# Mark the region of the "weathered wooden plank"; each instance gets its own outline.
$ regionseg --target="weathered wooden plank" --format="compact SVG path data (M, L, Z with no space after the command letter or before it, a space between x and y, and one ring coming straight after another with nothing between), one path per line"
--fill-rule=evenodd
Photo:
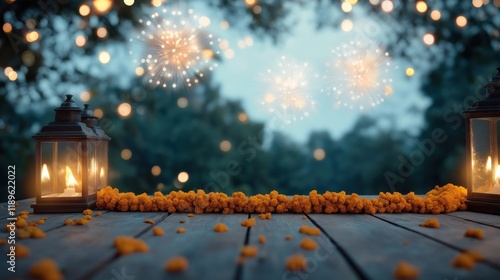
M378 214L376 216L384 220L389 221L403 227L410 229L437 240L447 245L465 250L473 250L481 252L486 259L500 270L500 229L472 222L445 214L440 215L405 214L405 215ZM478 228L483 230L485 239L481 240L464 236L465 231L469 228ZM440 224L440 228L436 229L418 226L421 223L429 218L437 218Z
M140 236L150 247L150 252L127 255L116 258L108 265L94 275L91 275L93 279L106 279L117 278L117 275L132 277L136 279L158 279L162 278L173 279L232 279L236 276L237 266L236 261L241 247L244 243L248 229L239 224L249 216L244 214L223 215L219 214L203 214L190 218L185 214L176 213L171 215L157 226L165 230L165 236L153 236L151 229ZM185 256L189 261L189 268L181 273L173 274L165 271L164 266L167 260L174 256ZM217 233L212 230L216 223L225 223L229 229L224 233ZM181 234L175 233L178 227L186 227L186 232ZM179 223L180 218L185 219L185 223Z
M29 199L27 199L16 201L20 204L19 205L15 207L16 216L18 215L20 211L28 211L32 214L32 208L30 207L35 201L34 197ZM4 220L9 217L12 217L9 215L7 202L5 202L0 204L1 207L2 205L2 208L0 208L0 220Z
M242 271L242 279L329 279L333 274L338 279L357 279L358 275L349 265L331 241L323 234L319 236L309 236L299 233L300 226L305 225L315 227L308 219L302 219L303 215L289 214L277 214L272 216L272 220L260 220L257 215L252 215L256 220L256 225L250 228L249 245L257 246L259 250L258 256L254 258L250 258L245 261ZM288 271L285 267L285 262L288 257L296 253L301 253L308 261L308 268L303 271L294 272ZM305 250L300 247L300 243L304 237L308 237L314 240L318 243L318 248L312 251ZM258 239L260 235L266 236L267 242L264 244L260 244ZM285 240L286 235L292 235L292 240Z
M42 239L31 239L19 240L17 241L25 245L30 249L31 253L29 257L16 261L16 274L10 273L8 275L6 270L0 270L0 279L17 278L23 279L27 277L27 271L35 262L44 257L49 257L54 259L63 272L66 279L80 279L90 271L97 268L103 263L113 258L115 251L113 247L114 238L119 235L126 235L135 236L149 229L152 225L142 222L146 219L152 219L158 222L164 219L169 214L163 213L132 213L110 212L95 218L88 225L82 226L67 226L61 227L47 233L46 237Z
M493 226L499 228L500 228L500 216L498 215L489 214L473 212L463 211L459 211L455 212L449 213L447 214L449 215L478 223L480 223Z
M328 234L350 257L369 279L389 279L393 277L393 273L399 261L407 261L420 269L420 279L476 279L480 276L494 278L500 276L500 271L480 262L473 271L459 270L450 265L451 261L459 252L443 244L401 227L386 222L370 215L351 214L333 215L311 214L311 219L317 222ZM405 219L407 214L388 214L387 216ZM409 220L416 223L415 216L412 220L408 215Z

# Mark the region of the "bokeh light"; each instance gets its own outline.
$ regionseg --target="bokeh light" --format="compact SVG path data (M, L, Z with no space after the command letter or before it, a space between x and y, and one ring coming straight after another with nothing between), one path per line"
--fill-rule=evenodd
M415 5L416 9L419 13L425 13L427 11L428 7L427 3L423 1L417 1Z
M477 8L480 8L483 4L483 0L472 0L472 5Z
M434 44L435 42L435 38L433 34L431 33L427 33L423 35L422 39L425 44L429 46Z
M126 102L124 102L120 104L119 105L117 108L117 112L120 117L125 118L130 116L132 112L132 108L130 104Z
M433 10L430 15L432 20L437 21L441 18L441 12L438 10Z
M87 41L85 37L86 36L80 35L78 35L75 39L75 43L78 47L82 47L86 45L86 41Z
M26 40L31 43L37 41L39 38L39 33L36 31L31 31L26 34Z
M238 120L241 122L246 122L248 121L248 117L246 113L242 112L238 114Z
M101 118L104 116L104 113L102 109L98 108L94 109L94 116L95 116L100 119Z
M84 92L80 93L80 98L82 102L87 102L91 99L91 95L90 92L86 91L82 91Z
M151 172L153 176L159 176L161 173L161 168L157 165L156 165L151 168Z
M342 30L346 32L348 32L352 30L353 28L353 23L350 19L346 19L342 21L341 26Z
M131 150L127 149L123 149L120 154L122 159L124 160L128 160L132 157L132 153Z
M99 38L105 38L107 36L108 32L106 28L104 27L99 27L96 32L96 33Z
M23 63L28 67L30 67L34 65L35 61L35 56L33 52L29 50L25 51L24 51L21 56Z
M124 2L123 0L124 4L128 6L132 6L135 2L135 0L124 0Z
M143 75L145 70L144 69L143 67L139 66L135 68L135 73L137 76L141 76Z
M180 183L186 183L189 179L189 175L188 173L183 171L178 174L177 179Z
M455 23L456 21L456 25L461 28L465 27L467 24L467 18L465 16L461 15L457 17Z
M80 6L79 11L80 15L83 16L88 16L90 13L90 7L88 5L84 4Z
M323 149L319 148L317 149L315 149L313 153L313 156L315 160L320 161L324 160L324 159L326 155L325 151Z
M92 5L95 10L97 14L104 14L108 12L111 8L113 4L113 1L111 0L93 0L92 3Z
M4 23L3 26L3 28L2 28L4 32L8 34L12 32L12 28L13 29L11 24L9 23Z
M413 68L409 67L408 67L405 72L405 74L409 77L413 76L415 72Z
M188 99L184 97L180 97L177 101L177 104L179 108L186 108L188 105Z
M232 146L231 142L227 140L224 140L220 142L220 150L224 152L229 152L231 150Z
M101 51L98 56L99 60L102 64L106 64L109 63L109 62L111 58L109 53L105 51Z
M352 7L353 8L351 4L347 2L344 2L341 4L341 8L343 12L348 13L352 11Z
M393 11L394 7L394 5L392 1L388 0L384 0L381 4L381 7L384 12L389 13Z
M252 8L252 12L255 14L260 14L262 11L262 9L260 5L256 5Z

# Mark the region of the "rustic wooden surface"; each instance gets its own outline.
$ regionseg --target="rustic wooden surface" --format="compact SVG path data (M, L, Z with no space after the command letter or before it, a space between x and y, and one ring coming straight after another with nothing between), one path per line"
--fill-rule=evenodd
M85 226L63 226L64 219L79 219L83 214L30 214L29 222L44 217L48 218L45 224L38 226L48 234L44 239L17 239L18 243L26 245L31 251L28 257L16 260L16 273L10 273L4 260L0 269L0 279L28 279L28 269L40 259L46 257L54 258L66 279L107 279L111 280L156 279L355 279L392 279L394 270L399 261L404 260L419 268L421 279L500 279L500 216L463 211L439 215L405 214L329 214L273 214L271 220L261 220L258 215L238 214L227 215L217 214L201 214L191 218L184 213L147 213L130 212L126 213L102 211L102 216L96 217ZM143 240L151 247L149 252L118 256L113 245L114 238L121 235L132 236ZM480 251L487 260L476 264L472 271L452 267L450 262L459 253L466 250ZM319 247L311 252L301 249L299 243L306 236L298 232L301 225L321 228L321 235L309 237L317 241ZM172 274L164 270L164 264L170 257L184 255L189 261L189 268L182 273ZM307 258L309 267L304 271L292 272L285 270L285 260L294 253L301 253ZM258 256L239 264L237 260L243 245L253 245L258 247ZM481 228L486 238L480 240L464 237L467 228ZM441 225L439 229L424 228L417 225L431 217L437 217ZM24 210L32 212L30 205L34 200L22 200L17 208L18 212ZM212 228L218 222L227 224L229 230L225 233L215 233ZM240 222L250 217L256 217L256 225L251 228L241 227ZM151 229L155 226L165 229L165 236L154 236ZM3 202L0 217L7 223L7 208ZM262 234L268 241L264 244L259 243L258 238ZM178 227L187 228L184 234L175 233ZM153 219L155 225L144 223L144 219ZM292 235L292 240L285 240L286 235ZM3 251L7 251L7 245L3 245ZM182 218L186 223L179 223Z

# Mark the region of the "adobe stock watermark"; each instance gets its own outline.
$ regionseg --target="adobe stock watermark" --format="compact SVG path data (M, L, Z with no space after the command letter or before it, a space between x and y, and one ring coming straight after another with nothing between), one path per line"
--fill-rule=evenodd
M396 172L388 171L384 172L384 177L388 186L392 192L395 192L397 184L404 183L415 171L417 167L422 166L425 162L436 150L438 146L444 143L450 138L443 128L438 127L433 129L430 136L422 140L416 144L416 148L409 153L407 157L401 154L397 157L398 163L398 167ZM484 86L489 80L479 76L478 81L479 85L475 89L474 94L469 95L460 103L455 103L442 113L442 119L445 123L450 125L452 130L457 130L462 126L465 117L462 112L467 109L473 107L474 103L486 97L486 90L484 90Z
M283 273L281 279L284 280L302 280L309 279L314 272L318 269L320 263L325 261L333 254L336 249L332 242L325 236L321 235L318 239L315 240L319 245L314 251L312 256L305 257L306 261L306 268L302 271L287 271Z

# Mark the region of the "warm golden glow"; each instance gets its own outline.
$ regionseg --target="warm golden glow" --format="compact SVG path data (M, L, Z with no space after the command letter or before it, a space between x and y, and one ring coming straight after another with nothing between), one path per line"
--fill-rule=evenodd
M153 176L159 176L161 173L161 168L158 166L156 165L152 167L151 172Z
M256 4L257 2L257 0L245 0L245 4L248 6L252 6Z
M9 23L4 23L3 26L3 31L8 34L9 33L13 32L12 31L12 25Z
M105 51L101 51L98 56L99 60L102 64L107 64L110 60L111 58L109 53Z
M435 43L435 39L434 35L430 33L426 33L422 38L424 43L429 46L434 44Z
M162 4L162 0L151 0L151 4L155 7L160 7Z
M26 34L26 40L31 43L37 41L39 38L39 33L36 31L31 31Z
M11 71L7 76L9 80L13 81L17 80L18 76L17 72L15 71Z
M326 154L324 150L320 148L319 148L315 150L314 149L313 155L314 159L318 161L321 161L325 158Z
M121 156L123 160L128 160L132 157L132 153L130 149L123 149L121 152Z
M416 10L421 13L425 13L426 12L428 8L427 4L423 1L417 1L415 7L416 5Z
M500 165L497 165L495 172L495 180L496 180L500 179Z
M90 174L92 175L96 174L97 170L97 164L94 158L92 158L90 163L91 167Z
M50 179L50 175L48 171L48 169L46 164L43 164L42 168L41 177L41 181L44 182L49 181Z
M85 46L86 42L86 40L85 36L81 35L80 35L75 38L75 43L78 47L82 47Z
M112 0L93 0L92 3L93 8L95 9L98 14L103 14L107 12L111 9L113 2Z
M486 169L487 171L491 171L492 169L492 160L490 156L488 156L486 164Z
M441 18L441 12L438 10L433 10L430 15L432 20L437 21Z
M128 6L132 6L135 2L135 0L124 0L124 2L123 0L124 4Z
M117 111L120 116L124 118L129 117L132 112L132 108L130 104L125 102L123 102L118 106Z
M413 76L415 72L413 68L409 67L408 67L405 72L408 77L409 77Z
M108 33L106 28L104 27L99 27L96 32L97 36L100 38L104 38L106 37Z
M342 12L343 10L346 14L347 13L351 12L353 7L352 6L351 4L347 2L343 2L341 5Z
M83 16L88 16L90 13L90 7L87 5L84 4L80 6L79 11L80 15Z
M353 28L353 23L350 19L346 19L342 21L341 26L342 30L346 32L348 32L352 30Z
M80 98L83 102L87 102L91 99L91 95L90 92L86 91L84 91L80 94Z
M232 146L231 144L232 143L227 140L223 140L222 142L221 140L220 147L221 151L225 152L229 152L230 151Z
M393 11L394 7L394 5L392 1L388 0L384 0L381 4L381 7L384 12L389 13Z
M246 114L242 112L238 114L238 120L241 122L245 122L249 119L248 118L247 114Z
M72 171L71 170L67 165L66 167L66 172L65 179L67 188L76 188L77 185L78 187L78 183L73 175Z
M100 119L101 118L104 116L104 113L102 109L98 108L94 109L94 115L98 118Z
M143 75L145 70L144 69L143 67L138 66L137 68L136 66L135 73L137 76L141 76Z
M105 176L104 168L102 167L101 166L100 173L100 179L103 180Z
M181 172L179 173L177 178L180 183L184 183L188 181L189 177L189 174L186 172Z
M472 5L477 8L480 8L483 4L483 0L472 0Z
M467 24L467 19L466 17L461 15L456 18L456 23L458 27L462 28L466 26Z

